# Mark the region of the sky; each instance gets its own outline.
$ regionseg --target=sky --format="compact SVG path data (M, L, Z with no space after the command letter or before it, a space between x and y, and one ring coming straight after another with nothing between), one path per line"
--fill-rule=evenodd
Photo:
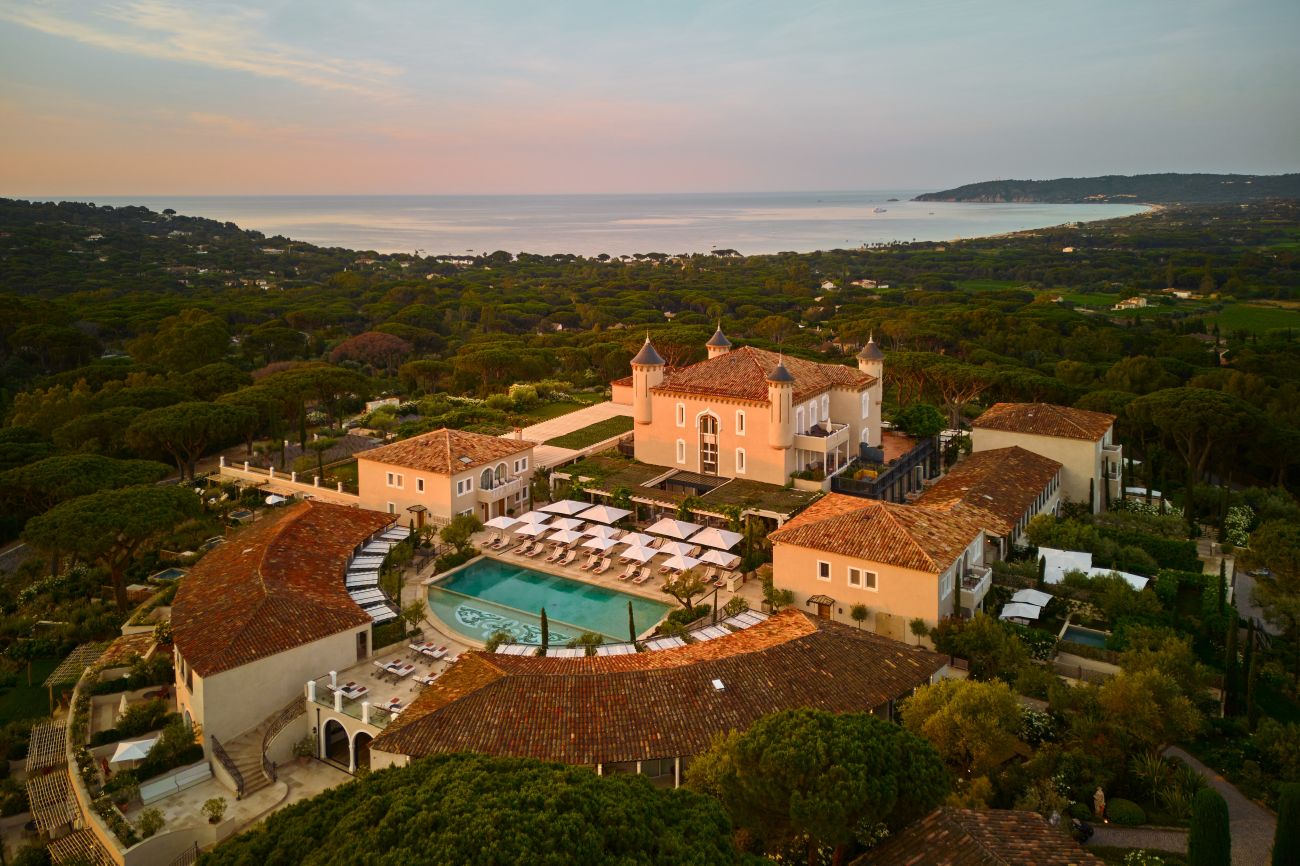
M950 0L652 0L514 0L276 0L213 2L205 0L0 0L0 196L589 193L937 189L977 180L1174 171L1272 173L1300 170L1300 3L1295 0Z

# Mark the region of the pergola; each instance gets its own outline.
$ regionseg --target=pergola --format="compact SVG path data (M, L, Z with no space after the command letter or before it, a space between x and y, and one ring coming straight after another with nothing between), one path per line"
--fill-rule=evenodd
M96 663L109 645L105 643L86 643L78 646L53 670L43 683L49 693L49 700L51 715L54 707L53 690L56 686L71 685L79 680L87 668Z
M44 833L52 833L65 826L73 824L80 816L71 788L70 779L66 767L59 770L28 778L26 786L31 812L39 830Z
M82 829L50 842L48 847L54 864L75 863L80 864L89 862L98 866L113 866L113 862L100 843L89 829Z
M67 732L64 724L42 724L31 728L26 766L27 772L31 773L66 765L66 752Z

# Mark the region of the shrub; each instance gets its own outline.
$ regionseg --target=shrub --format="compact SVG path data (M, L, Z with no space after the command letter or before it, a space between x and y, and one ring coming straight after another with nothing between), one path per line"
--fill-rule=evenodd
M226 812L227 803L224 797L216 797L206 801L201 808L202 814L208 818L209 822L215 824L220 822Z
M1136 826L1146 823L1146 815L1143 809L1137 804L1129 800L1121 798L1116 798L1107 802L1106 811L1106 816L1111 821L1122 826Z
M49 866L52 862L48 849L44 845L35 844L26 846L20 849L12 861L12 866Z
M1073 818L1083 821L1087 821L1094 818L1092 810L1088 805L1080 802L1076 802L1071 804L1068 810L1069 815Z
M163 828L165 821L162 812L155 808L147 808L140 813L137 824L137 828L141 837L147 839L154 835Z
M1208 788L1200 791L1195 797L1188 841L1188 866L1231 866L1231 845L1228 808L1225 800L1218 792Z
M689 610L685 608L676 608L669 613L665 621L665 625L684 626L689 626L710 615L712 611L712 606L708 604L699 604Z
M1271 866L1283 866L1300 862L1300 784L1290 783L1281 787Z

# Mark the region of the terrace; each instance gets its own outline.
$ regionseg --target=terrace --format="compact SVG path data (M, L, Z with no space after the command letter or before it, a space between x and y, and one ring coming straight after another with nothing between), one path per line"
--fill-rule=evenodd
M921 491L928 480L934 478L939 472L940 452L933 439L916 440L892 431L886 431L882 436L882 448L878 450L870 466L862 465L860 477L852 465L844 472L831 478L831 491L850 495L901 503L908 501L908 496Z

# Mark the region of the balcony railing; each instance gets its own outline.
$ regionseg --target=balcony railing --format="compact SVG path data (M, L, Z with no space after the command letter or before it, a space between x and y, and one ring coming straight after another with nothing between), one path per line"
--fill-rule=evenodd
M393 713L383 707L369 704L370 694L365 695L358 699L350 699L329 689L329 677L323 677L314 681L314 694L311 699L315 703L380 729L384 728L394 717Z
M849 428L847 424L839 424L831 422L825 422L813 427L807 432L795 435L793 444L796 448L825 454L846 443L849 438Z
M494 503L524 489L526 483L522 477L498 482L494 482L490 487L479 486L478 491L478 501L482 503Z
M915 446L886 467L873 479L855 479L837 474L832 480L832 491L863 497L898 502L905 501L906 494L922 488L921 480L937 474L938 452L932 439L925 439L917 442Z
M965 576L961 579L960 590L960 600L962 608L973 611L979 606L991 587L991 569L983 566L973 566L968 568Z

